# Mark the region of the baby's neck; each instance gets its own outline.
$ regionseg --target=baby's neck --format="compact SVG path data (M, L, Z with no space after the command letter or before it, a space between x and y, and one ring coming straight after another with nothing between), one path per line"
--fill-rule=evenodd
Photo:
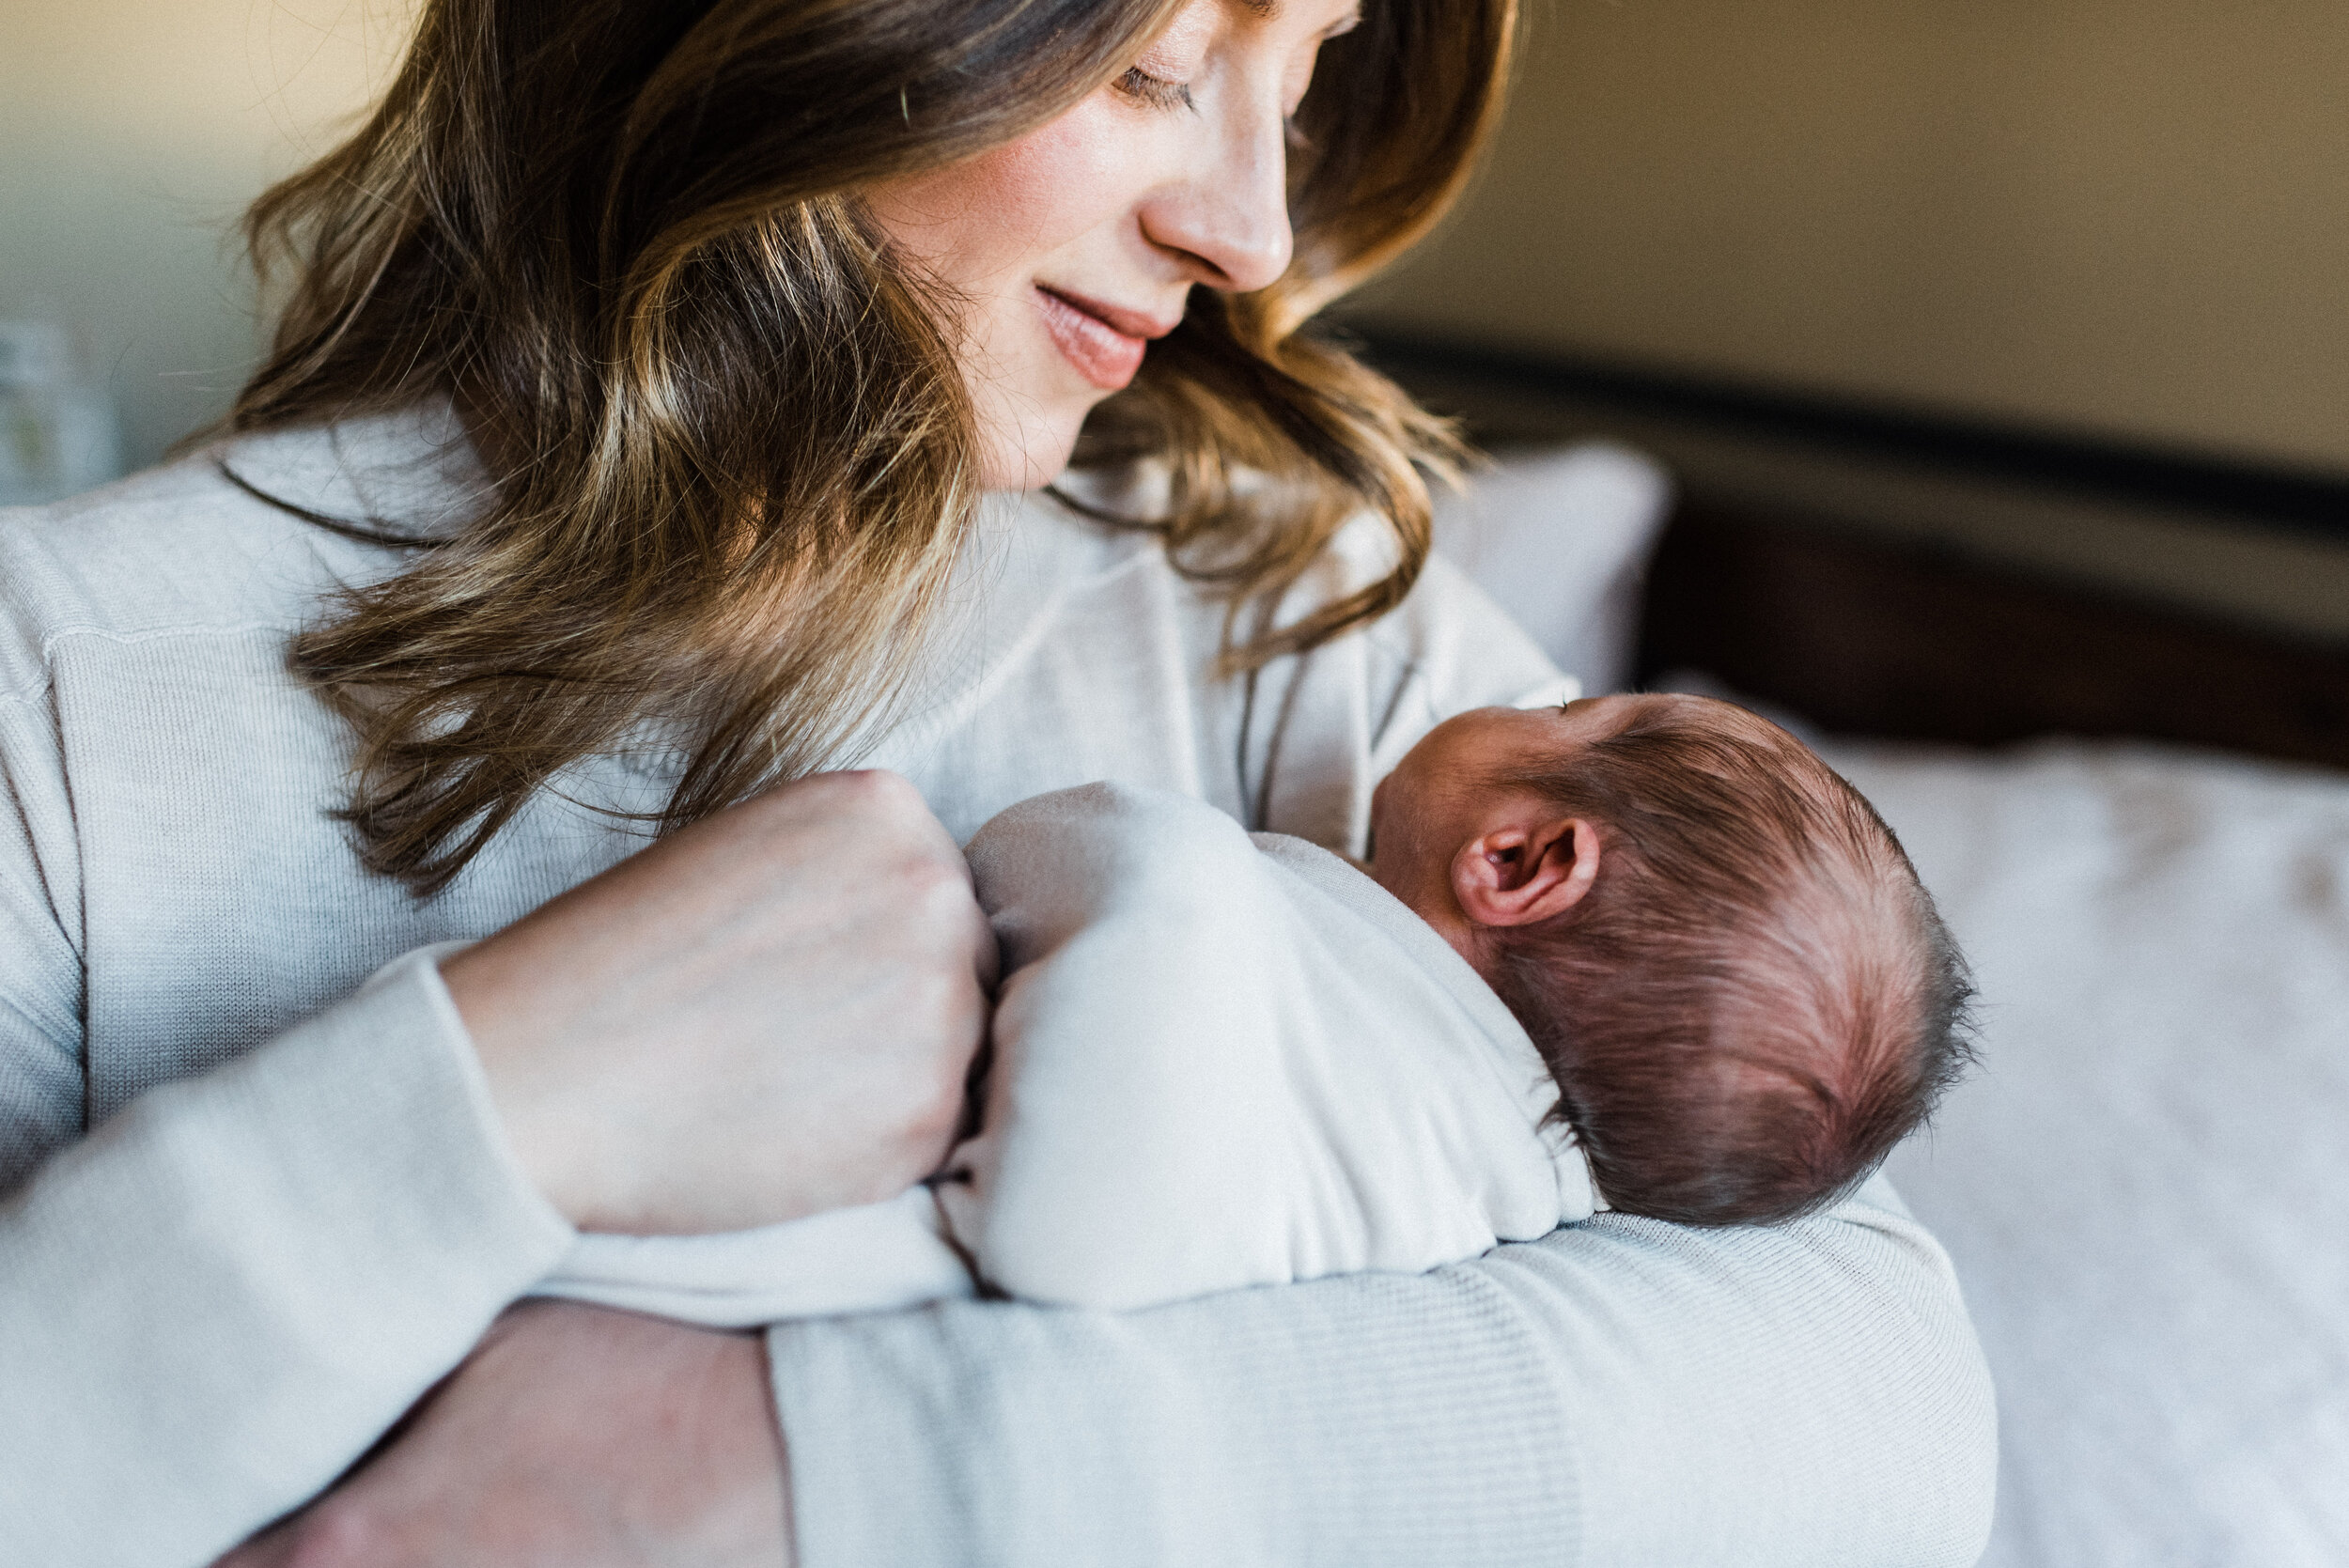
M1350 856L1344 858L1408 908L1460 955L1490 985L1489 958L1477 927L1460 911L1446 879L1423 877L1409 880L1382 875L1374 859L1359 861Z

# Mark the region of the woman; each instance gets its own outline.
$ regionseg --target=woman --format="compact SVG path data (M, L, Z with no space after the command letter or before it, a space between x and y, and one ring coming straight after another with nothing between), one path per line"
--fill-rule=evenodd
M1441 429L1299 323L1437 218L1487 125L1506 60L1508 0L725 0L714 5L434 0L387 101L352 141L256 209L256 246L293 274L274 349L210 453L7 526L0 749L15 810L0 829L0 1185L19 1188L0 1224L0 1538L11 1561L201 1561L334 1479L460 1359L463 1369L337 1491L238 1554L243 1562L1033 1561L1969 1561L1987 1513L1988 1393L1943 1260L1880 1185L1827 1219L1774 1233L1699 1234L1614 1219L1432 1276L1333 1281L1110 1319L987 1303L728 1337L573 1307L507 1308L585 1227L695 1231L772 1220L898 1191L943 1151L983 1016L988 948L953 842L1013 799L1104 775L1186 788L1252 822L1351 848L1383 766L1448 711L1556 693L1555 673L1426 550L1425 467L1451 456Z

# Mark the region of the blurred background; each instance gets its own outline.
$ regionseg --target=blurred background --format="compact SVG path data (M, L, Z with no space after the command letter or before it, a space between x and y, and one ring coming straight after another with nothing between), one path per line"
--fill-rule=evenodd
M1532 0L1528 51L1508 125L1467 206L1437 240L1348 306L1350 322L1398 375L1501 444L1598 430L1662 458L1683 496L1648 587L1643 673L1695 664L1849 731L1992 742L2053 731L2146 735L2342 764L2349 754L2349 8L2332 0Z
M1534 0L1512 116L1470 199L1433 244L1344 308L1343 321L1389 368L1500 447L1599 433L1659 458L1682 497L1649 590L1643 671L1693 662L1852 729L1991 740L2053 729L2139 732L2349 762L2349 9L2334 0ZM413 0L91 0L0 11L0 491L20 501L147 464L223 411L257 345L250 289L229 228L251 195L324 147L395 62ZM2072 694L2046 691L2049 665L2074 666ZM1956 623L1904 639L1919 615Z
M336 129L369 99L404 39L410 0L94 0L72 6L24 0L0 11L0 318L66 334L77 365L108 394L119 423L122 458L132 469L154 462L173 442L221 415L252 363L257 341L250 285L230 232L242 207L266 185L327 148Z
M1381 322L1512 349L1825 391L1913 408L2349 474L2349 326L2342 293L2349 214L2349 8L2325 0L1533 0L1527 56L1510 121L1474 201L1446 236L1371 297Z

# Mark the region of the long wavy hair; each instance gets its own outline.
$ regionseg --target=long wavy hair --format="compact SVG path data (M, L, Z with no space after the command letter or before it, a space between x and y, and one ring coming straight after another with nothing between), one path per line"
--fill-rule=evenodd
M245 433L453 399L495 482L483 514L446 538L400 540L415 558L389 580L348 592L293 644L291 662L357 732L350 816L367 864L428 895L454 877L538 789L649 723L678 739L690 757L655 826L665 831L843 755L903 684L951 574L976 502L972 413L953 355L951 309L894 259L859 207L860 190L968 157L1037 127L1126 70L1181 0L431 0L382 102L344 145L259 198L245 221L256 269L284 290L272 345L229 420ZM1292 267L1274 286L1242 296L1195 289L1187 318L1086 426L1080 464L1160 457L1174 478L1158 527L1174 564L1238 610L1276 602L1354 515L1376 513L1394 534L1396 566L1383 580L1278 625L1260 613L1226 640L1234 669L1317 644L1393 607L1416 580L1429 542L1425 474L1456 455L1450 432L1383 379L1299 329L1315 312L1427 231L1456 194L1497 111L1513 40L1515 0L1370 0L1359 29L1328 43L1291 136Z

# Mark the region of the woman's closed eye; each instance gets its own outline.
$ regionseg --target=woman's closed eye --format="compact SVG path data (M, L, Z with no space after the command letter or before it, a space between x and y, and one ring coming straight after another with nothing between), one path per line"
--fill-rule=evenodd
M1195 108L1189 85L1150 74L1138 65L1128 70L1116 82L1117 88L1131 98L1154 108Z

